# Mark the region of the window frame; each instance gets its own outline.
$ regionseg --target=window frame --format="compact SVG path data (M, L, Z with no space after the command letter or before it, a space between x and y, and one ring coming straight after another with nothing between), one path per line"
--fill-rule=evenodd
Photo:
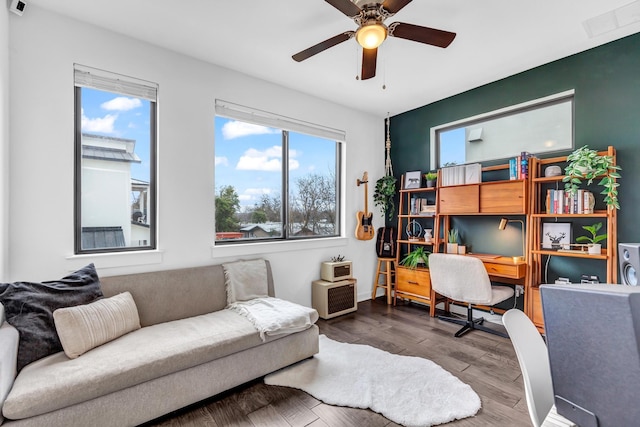
M333 239L343 237L342 220L342 204L343 154L346 137L345 133L341 131L258 110L216 99L216 114L214 119L223 118L272 128L281 131L282 152L281 189L282 187L281 202L282 235L276 237L250 238L217 240L214 232L213 246L231 246L236 245L259 244L273 242L294 242L307 241L315 239ZM334 233L329 235L291 236L289 232L291 202L289 198L290 182L289 170L290 132L302 134L335 142L335 182L335 220ZM214 157L217 152L214 147ZM329 136L336 136L335 140Z
M157 126L158 100L157 95L158 85L153 83L140 80L114 73L74 64L74 255L135 252L157 250ZM149 203L148 222L150 235L148 244L141 246L129 246L108 248L82 249L82 242L82 123L82 88L95 89L127 96L143 97L150 102L149 121L149 189L148 193ZM96 78L103 81L111 79L115 87L119 82L124 86L136 85L154 92L154 99L134 94L125 90L114 90L89 84L79 84L76 77L77 72L95 74Z

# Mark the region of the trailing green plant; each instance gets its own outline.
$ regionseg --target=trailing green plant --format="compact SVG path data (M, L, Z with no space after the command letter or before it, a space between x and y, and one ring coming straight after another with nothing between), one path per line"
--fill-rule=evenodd
M590 233L592 237L586 236L580 236L576 238L576 242L585 242L593 244L596 244L606 239L607 237L607 233L598 235L599 230L602 228L602 222L591 225L586 225L581 227Z
M448 233L448 243L452 243L453 244L458 243L458 236L459 238L458 230L454 228L452 228Z
M618 198L618 191L619 183L615 180L622 177L618 171L622 169L615 164L613 156L605 155L599 155L597 151L590 149L586 145L577 149L567 157L568 164L565 169L566 176L562 179L565 184L565 189L575 195L583 179L587 181L586 184L590 185L594 179L601 178L599 185L605 188L600 194L606 195L604 200L608 208L620 209Z
M430 252L425 250L423 246L419 246L407 254L400 262L400 264L408 268L415 269L420 264L424 264L425 268L429 266L428 259Z
M391 175L386 175L377 180L374 193L374 202L375 206L380 207L384 215L386 215L390 221L392 220L395 212L395 204L394 199L396 192L396 185L397 179Z

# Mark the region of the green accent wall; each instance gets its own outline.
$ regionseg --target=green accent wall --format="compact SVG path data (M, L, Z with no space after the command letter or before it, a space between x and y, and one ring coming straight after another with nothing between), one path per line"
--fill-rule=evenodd
M406 171L417 170L427 171L430 164L430 128L439 125L571 89L575 90L575 146L588 145L592 148L600 150L612 145L616 148L618 164L622 167L619 194L621 209L618 215L618 242L640 242L640 150L640 33L615 41L532 69L407 112L391 117L391 154L394 170L398 178ZM454 222L477 252L488 252L508 254L518 252L519 242L510 245L500 238L496 219L465 217ZM553 257L549 266L549 281L560 275L577 281L581 273L598 274L604 280L604 270L591 263ZM574 238L582 233L577 224L574 228ZM569 152L561 152L542 157L565 155Z

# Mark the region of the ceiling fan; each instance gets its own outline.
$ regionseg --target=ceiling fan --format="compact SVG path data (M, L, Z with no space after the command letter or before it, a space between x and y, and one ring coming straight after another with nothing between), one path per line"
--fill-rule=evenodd
M358 27L357 31L347 31L323 41L292 56L295 61L300 62L325 50L354 37L363 48L361 79L365 80L374 77L376 73L377 51L378 46L389 36L415 41L443 48L447 47L456 38L456 33L400 22L394 22L387 26L383 21L394 15L413 0L386 0L382 1L364 0L324 0L344 14L354 20Z

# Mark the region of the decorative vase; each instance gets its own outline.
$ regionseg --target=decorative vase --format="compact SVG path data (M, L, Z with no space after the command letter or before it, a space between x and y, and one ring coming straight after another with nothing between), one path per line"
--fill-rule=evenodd
M432 229L425 229L424 231L424 235L425 243L432 243Z
M599 243L595 244L592 244L588 245L588 253L591 255L600 255L601 253L601 244Z

